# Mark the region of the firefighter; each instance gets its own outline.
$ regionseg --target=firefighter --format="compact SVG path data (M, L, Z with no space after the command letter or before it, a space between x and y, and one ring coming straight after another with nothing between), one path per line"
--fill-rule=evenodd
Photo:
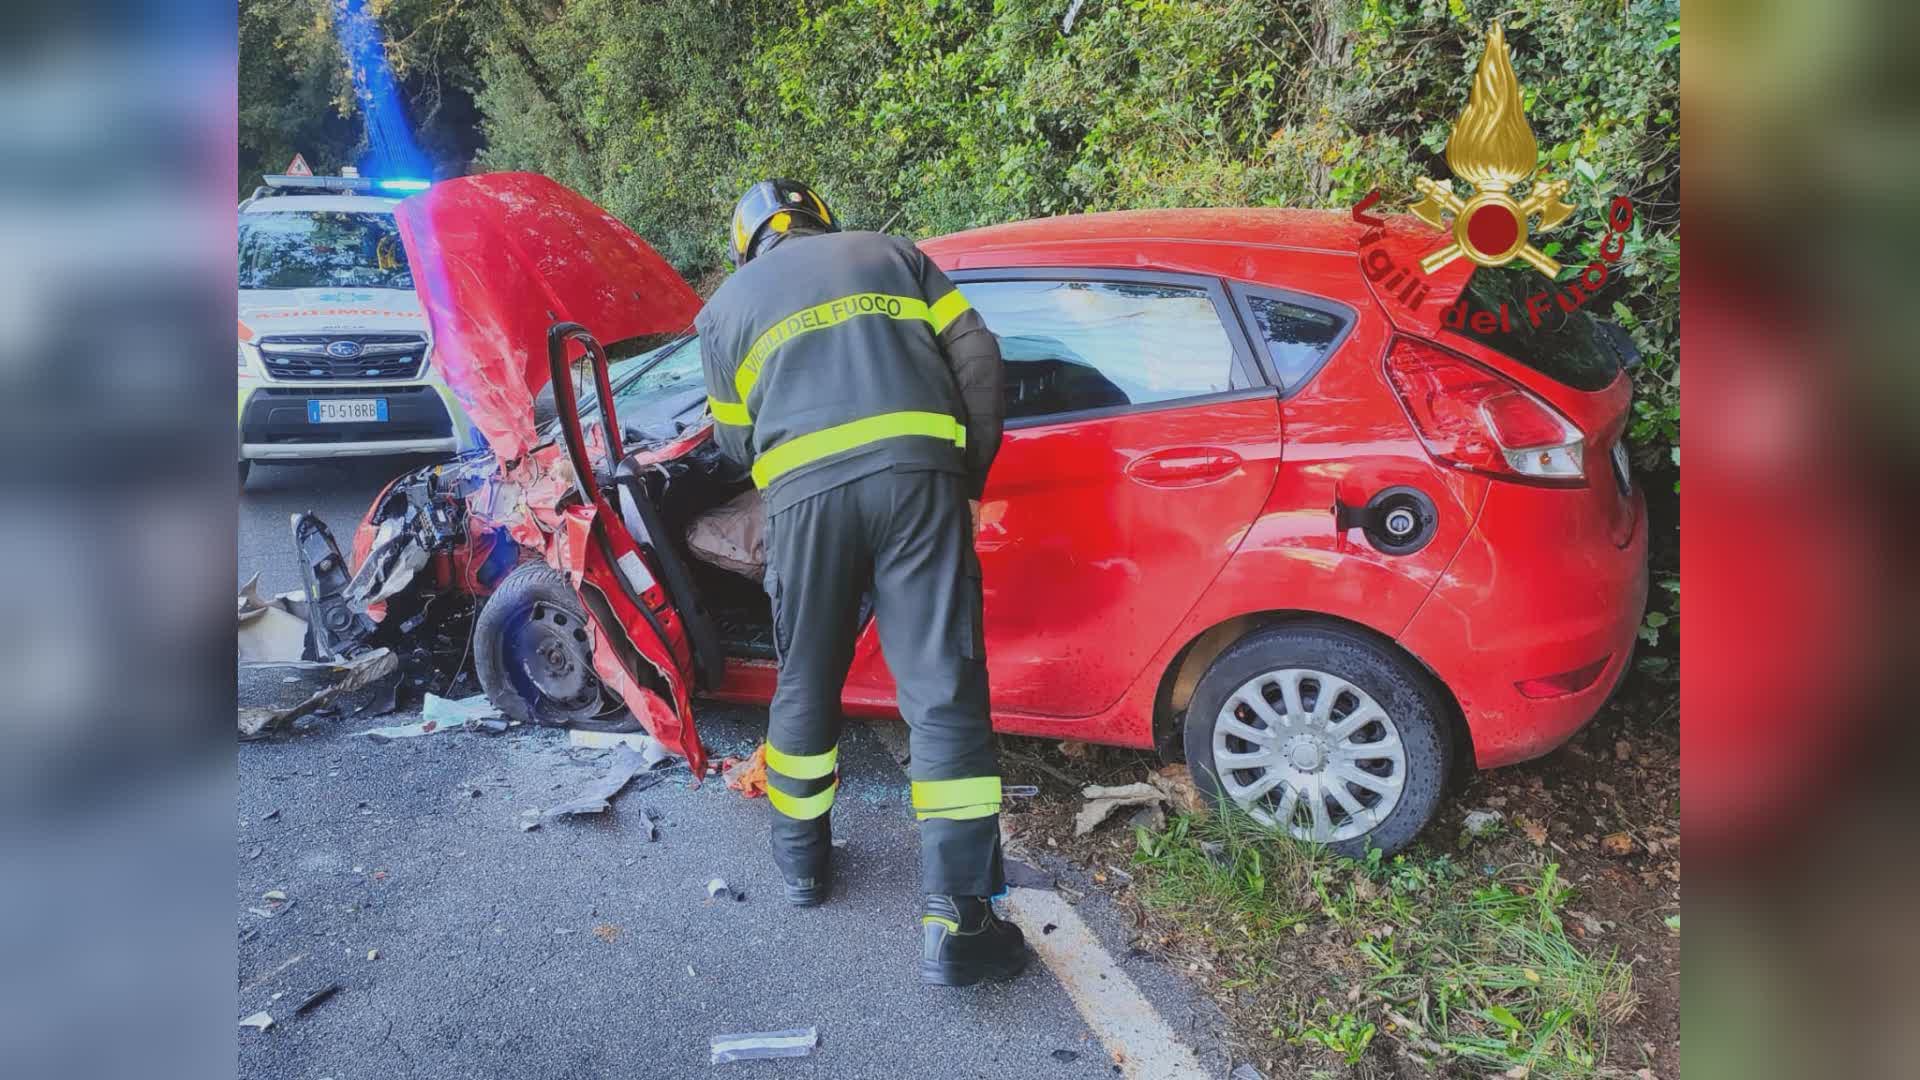
M910 732L911 805L920 824L924 893L922 977L931 984L961 985L1018 974L1029 956L1019 929L997 916L990 901L1005 890L998 820L1001 784L991 732L981 619L981 573L973 545L980 494L1002 437L1002 371L998 342L945 275L911 243L876 232L843 232L824 201L805 184L778 179L757 183L740 199L732 216L730 249L737 268L696 319L718 447L751 473L768 511L766 589L772 602L779 679L771 706L766 758L774 857L793 905L818 905L828 896L843 684L852 660L863 596L870 592L880 640Z

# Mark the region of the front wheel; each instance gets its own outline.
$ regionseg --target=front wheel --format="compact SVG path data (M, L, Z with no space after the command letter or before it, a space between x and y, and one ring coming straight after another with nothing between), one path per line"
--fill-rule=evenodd
M510 719L528 724L567 725L588 722L602 711L601 682L593 668L591 634L579 600L563 575L543 562L528 562L511 571L485 603L474 627L474 660L479 680L489 699Z
M1230 801L1263 824L1283 828L1298 839L1325 844L1339 854L1361 858L1370 847L1392 854L1410 843L1435 813L1448 775L1451 750L1444 702L1429 680L1412 663L1359 632L1335 625L1274 627L1249 634L1219 655L1198 684L1187 713L1184 744L1194 782L1220 806Z

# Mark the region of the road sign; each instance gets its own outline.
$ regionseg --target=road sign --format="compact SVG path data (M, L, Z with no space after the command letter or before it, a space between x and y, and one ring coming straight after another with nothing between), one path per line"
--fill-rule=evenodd
M303 155L297 153L286 171L286 175L293 176L310 177L314 174L304 159Z

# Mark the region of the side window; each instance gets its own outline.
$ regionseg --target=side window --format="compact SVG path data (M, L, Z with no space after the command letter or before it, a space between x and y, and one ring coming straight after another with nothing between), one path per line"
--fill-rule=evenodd
M1337 315L1270 297L1247 294L1246 299L1255 323L1256 336L1264 343L1284 394L1293 391L1315 370L1345 328L1346 321Z
M1148 283L1025 280L965 282L958 286L998 338L1006 367L1006 415L1009 420L1111 407L1146 404L1231 390L1235 368L1233 348L1207 289Z

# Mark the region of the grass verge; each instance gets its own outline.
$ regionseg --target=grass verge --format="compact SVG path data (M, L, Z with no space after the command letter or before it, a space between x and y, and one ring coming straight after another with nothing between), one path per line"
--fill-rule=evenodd
M1476 864L1471 848L1458 855L1419 849L1391 858L1344 859L1235 814L1175 818L1163 833L1136 830L1139 895L1154 917L1162 943L1183 953L1194 969L1210 968L1239 1011L1269 1031L1268 1064L1290 1059L1292 1066L1352 1075L1392 1073L1398 1061L1412 1061L1448 1074L1565 1077L1605 1076L1609 1035L1637 1006L1631 966L1612 954L1595 954L1569 937L1559 915L1573 893L1545 858L1503 865Z

